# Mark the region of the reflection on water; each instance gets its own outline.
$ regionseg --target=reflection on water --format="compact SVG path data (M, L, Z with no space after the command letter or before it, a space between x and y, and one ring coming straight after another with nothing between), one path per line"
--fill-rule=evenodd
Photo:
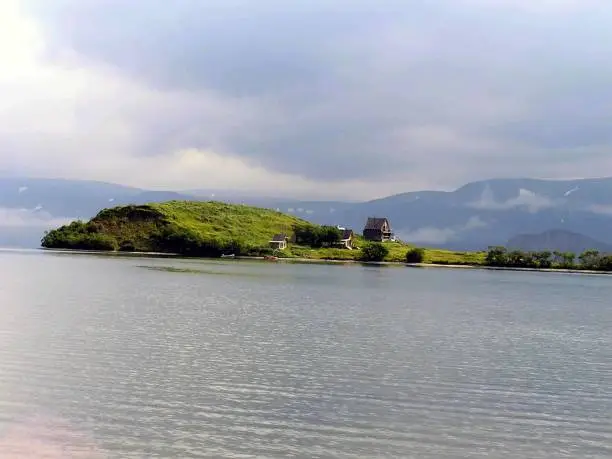
M612 292L612 278L547 274L441 270L390 269L356 266L321 266L262 263L0 253L0 457L101 457L105 458L274 457L555 458L559 457L612 458L612 312L608 300Z
M61 459L70 458L102 459L107 457L95 444L92 439L80 432L63 420L47 416L38 415L9 425L6 430L0 433L0 457L8 459L13 458Z

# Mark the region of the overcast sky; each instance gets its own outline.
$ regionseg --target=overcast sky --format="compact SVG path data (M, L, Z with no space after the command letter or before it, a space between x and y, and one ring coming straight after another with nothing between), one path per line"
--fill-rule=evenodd
M151 188L233 188L318 197L370 197L425 188L450 189L474 179L514 176L561 178L612 175L612 2L605 0L135 0L1 0L0 5L0 174L95 179Z

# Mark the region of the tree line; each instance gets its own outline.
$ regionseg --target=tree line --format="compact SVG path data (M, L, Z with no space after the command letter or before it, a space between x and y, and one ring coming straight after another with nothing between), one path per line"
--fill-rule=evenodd
M341 230L333 226L322 226L310 225L304 224L306 225L299 225L294 228L295 242L298 244L317 248L327 246L331 246L336 244L341 241L342 234Z
M593 249L586 250L578 255L572 252L550 251L532 251L510 250L504 247L498 246L490 247L486 255L485 264L489 266L496 267L530 268L541 269L573 269L603 271L612 271L612 254L601 253L597 250Z

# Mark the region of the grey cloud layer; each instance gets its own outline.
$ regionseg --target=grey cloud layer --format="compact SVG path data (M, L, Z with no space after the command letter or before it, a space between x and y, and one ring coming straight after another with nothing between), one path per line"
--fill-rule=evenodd
M612 162L606 154L612 141L609 125L612 115L612 62L608 58L612 53L612 5L596 1L549 1L534 9L529 1L474 1L436 0L428 2L322 1L175 0L171 2L159 0L64 0L49 2L30 0L27 11L42 25L51 44L48 59L59 60L67 47L76 51L84 64L93 60L110 64L139 83L162 92L176 92L206 106L213 97L215 110L178 110L171 116L150 114L139 119L142 141L135 146L141 155L162 154L177 148L210 148L272 170L297 174L310 179L406 180L426 176L438 186L481 177L509 175L564 176L598 174Z

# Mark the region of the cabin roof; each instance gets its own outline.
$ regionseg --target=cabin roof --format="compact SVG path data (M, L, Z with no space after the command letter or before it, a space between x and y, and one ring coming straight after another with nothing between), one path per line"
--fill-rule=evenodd
M353 235L353 230L349 229L346 229L342 231L341 240L346 240L350 239Z
M280 234L275 234L271 240L271 242L281 242L286 240L287 238L286 234L282 233L278 233Z
M389 223L387 218L383 218L371 217L367 220L364 230L382 230L383 227L386 222L389 227Z

